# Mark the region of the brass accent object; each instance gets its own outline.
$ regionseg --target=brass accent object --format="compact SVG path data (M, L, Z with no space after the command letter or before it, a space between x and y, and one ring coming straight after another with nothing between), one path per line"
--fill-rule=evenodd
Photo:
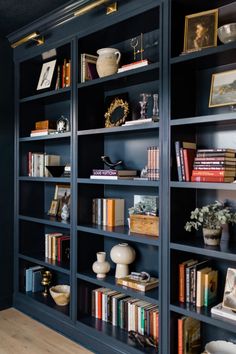
M92 3L85 6L79 9L75 12L74 11L74 16L80 16L85 14L89 12L99 6L105 4L110 0L97 0ZM106 13L107 15L116 11L117 11L117 2L115 2L113 3L108 5L106 11Z
M44 44L45 40L44 42L44 37L37 38L41 35L37 32L34 32L30 34L11 44L11 47L14 48L18 47L18 46L23 44L31 40L33 40L37 42L37 45L40 45Z
M42 273L42 278L41 283L44 287L44 292L43 290L42 295L46 297L47 295L48 297L49 291L49 285L51 284L52 274L49 270L43 270Z
M144 50L143 45L143 33L141 33L140 36L140 48L138 49L135 48L138 47L139 43L139 41L138 37L135 37L130 40L130 44L133 49L133 51L134 63L136 60L136 55L139 54L140 54L140 60L143 60L143 54Z
M105 126L106 128L118 126L125 123L125 120L129 112L129 106L127 102L122 99L115 98L110 105L107 112L105 114Z
M114 12L118 11L118 7L117 2L115 2L107 6L106 11L106 15L108 15Z

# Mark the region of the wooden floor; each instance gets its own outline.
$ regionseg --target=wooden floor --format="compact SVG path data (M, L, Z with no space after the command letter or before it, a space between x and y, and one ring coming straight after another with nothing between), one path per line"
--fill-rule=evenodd
M46 353L55 354L91 354L91 352L47 327L25 315L15 309L11 308L6 310L0 311L0 354L48 354Z

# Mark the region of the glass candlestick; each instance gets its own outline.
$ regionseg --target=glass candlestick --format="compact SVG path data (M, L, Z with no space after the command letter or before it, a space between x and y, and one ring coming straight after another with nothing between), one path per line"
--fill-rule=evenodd
M157 121L159 118L159 114L158 99L158 94L153 94L153 117L152 115L153 121Z
M139 101L139 103L141 107L140 115L140 119L145 119L147 118L147 114L148 98L152 95L147 93L143 93L141 94L140 95L142 99L142 101Z

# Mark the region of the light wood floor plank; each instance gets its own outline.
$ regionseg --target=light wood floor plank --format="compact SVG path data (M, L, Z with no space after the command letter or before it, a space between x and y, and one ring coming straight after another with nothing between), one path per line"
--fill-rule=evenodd
M77 354L91 354L93 353L49 328L34 320L13 308L11 308L6 310L0 311L0 354Z

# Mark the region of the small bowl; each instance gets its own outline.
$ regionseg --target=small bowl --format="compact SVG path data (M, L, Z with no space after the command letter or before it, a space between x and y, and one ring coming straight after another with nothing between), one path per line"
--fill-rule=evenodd
M205 348L205 352L208 354L235 354L236 352L236 345L230 342L225 341L221 340L216 340L218 341L213 341L208 343Z
M68 285L58 285L51 287L49 290L52 297L55 302L58 306L65 306L69 303L70 299L70 286Z
M61 177L64 172L65 165L61 166L63 165L59 166L46 166L46 167L53 177Z
M231 42L235 41L236 39L236 23L231 23L222 26L218 28L218 36L221 42L225 44Z

